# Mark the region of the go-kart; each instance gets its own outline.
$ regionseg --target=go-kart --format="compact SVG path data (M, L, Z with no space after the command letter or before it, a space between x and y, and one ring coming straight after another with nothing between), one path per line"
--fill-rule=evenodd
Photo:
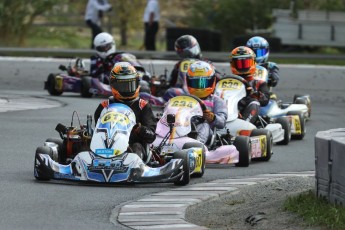
M159 148L161 153L165 153L172 152L192 147L196 147L201 148L206 157L206 163L234 164L238 166L246 167L250 164L251 158L262 158L269 160L271 152L270 153L269 145L266 150L266 136L250 138L246 136L238 136L233 139L229 139L227 135L220 135L215 132L210 141L206 145L196 140L197 134L196 129L196 125L201 122L204 122L202 116L206 107L202 100L192 95L176 96L168 101L162 116L157 124L156 132L157 136L153 146ZM176 116L173 125L169 125L169 116ZM204 162L201 162L202 168L204 168ZM261 151L264 146L266 151Z
M191 63L197 61L197 59L187 58L180 61L180 67L178 71L178 76L177 81L174 87L170 89L167 79L167 74L162 75L158 78L152 78L150 85L151 92L143 92L139 94L141 98L146 100L155 107L159 108L163 108L164 104L171 98L182 95L187 94L188 91L186 81L186 74Z
M73 115L71 125L67 127L61 124L57 125L56 130L60 133L60 138L50 138L45 141L44 145L36 149L34 169L34 175L37 180L50 180L50 179L88 182L109 183L136 183L173 182L177 185L185 185L189 183L190 174L198 170L196 166L199 159L195 155L194 150L189 150L176 151L170 154L170 158L165 160L164 164L158 164L151 167L154 164L148 164L151 160L151 152L149 152L147 159L142 160L137 154L132 152L128 147L130 133L136 122L135 114L129 107L123 104L114 103L103 109L94 129L91 128L92 118L88 114L87 124L76 127L73 124Z
M282 103L281 101L277 100L275 95L272 93L274 99L271 98L266 106L261 107L259 114L259 121L261 125L265 125L265 123L270 123L274 119L280 119L284 117L288 118L290 124L291 130L291 137L294 139L303 139L306 132L306 120L310 119L311 109L311 101L309 95L294 95L294 103ZM255 78L263 80L268 82L268 72L265 68L261 66L257 66Z
M239 76L233 75L224 77L217 83L215 89L214 94L225 100L227 105L228 111L228 117L225 129L218 131L222 133L228 132L232 136L236 136L240 134L244 135L244 134L252 136L260 134L269 130L272 136L274 143L283 144L288 144L290 139L290 127L289 122L287 118L272 119L270 123L267 123L263 126L257 126L249 122L239 118L238 102L249 93L248 90L250 86L248 82L243 78ZM267 145L270 146L270 139L267 139Z
M85 70L85 66L81 58L77 58L74 63L70 62L70 63L67 67L64 65L59 65L59 69L64 72L58 73L52 73L48 75L47 79L44 83L44 89L48 91L50 95L58 96L65 92L75 92L79 93L81 89L81 81L84 77L89 76L89 71Z
M108 79L110 72L111 71L100 74L102 75L97 78L90 77L89 71L85 70L85 66L82 61L79 57L75 62L74 66L70 63L68 67L60 64L59 69L67 73L53 73L49 74L47 80L44 85L44 89L48 90L49 94L56 96L60 95L64 92L73 92L80 93L81 97L89 98L95 95L111 96L112 95L110 87L107 80L103 82L99 79ZM134 66L139 74L140 80L141 91L145 92L149 92L149 82L151 77L150 73L146 71L142 64L137 60L135 56L129 53L120 53L115 56L113 62L116 63L122 61L128 62Z

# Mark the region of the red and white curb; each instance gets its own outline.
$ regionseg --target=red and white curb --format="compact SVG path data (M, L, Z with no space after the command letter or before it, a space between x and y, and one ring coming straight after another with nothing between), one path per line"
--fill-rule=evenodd
M112 214L118 217L113 216L119 223L133 229L162 229L166 230L175 229L184 229L193 230L208 229L185 221L185 215L186 209L190 206L210 199L219 197L223 194L237 191L243 186L253 185L271 180L275 180L290 177L315 177L315 171L305 171L307 172L271 174L263 174L248 178L224 179L216 180L211 182L196 184L178 188L163 192L152 194L136 201L123 205L118 212Z
M49 108L60 107L61 103L57 101L48 99L41 97L24 96L18 95L14 95L8 96L4 95L0 95L0 112L18 111L23 110L27 110L40 109Z

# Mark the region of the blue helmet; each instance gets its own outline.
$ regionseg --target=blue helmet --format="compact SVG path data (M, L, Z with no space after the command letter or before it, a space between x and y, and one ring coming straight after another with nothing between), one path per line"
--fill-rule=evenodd
M269 53L269 44L266 39L263 38L259 36L254 36L247 41L246 46L252 49L256 55L256 61L259 65L268 61Z

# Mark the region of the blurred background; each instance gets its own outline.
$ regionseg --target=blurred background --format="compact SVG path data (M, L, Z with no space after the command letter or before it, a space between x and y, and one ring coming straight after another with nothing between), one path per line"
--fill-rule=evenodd
M198 40L203 51L227 52L236 46L244 44L252 35L260 35L269 40L271 51L282 52L322 53L335 54L344 53L345 49L345 0L240 0L160 0L161 20L156 45L158 51L166 51L173 50L173 42L180 36L184 34L194 35ZM87 0L0 0L0 47L29 47L52 48L90 49L91 29L85 24L84 16ZM102 26L103 30L112 34L115 38L118 50L142 50L144 33L142 18L145 6L147 0L108 0L113 7L112 11L105 13L102 18Z

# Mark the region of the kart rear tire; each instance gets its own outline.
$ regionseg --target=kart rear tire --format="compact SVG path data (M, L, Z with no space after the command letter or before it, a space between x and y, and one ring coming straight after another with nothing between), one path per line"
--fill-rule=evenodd
M50 95L57 96L61 95L63 92L64 91L60 91L56 90L56 81L55 79L56 75L54 74L49 74L47 80L47 89Z
M174 153L174 159L182 159L183 161L183 174L180 179L179 181L175 181L174 183L175 185L184 186L188 184L189 184L190 180L190 158L188 153L186 150L182 150Z
M47 141L45 142L52 142L58 145L58 157L57 162L61 163L59 164L64 164L66 161L67 156L66 155L66 145L65 145L63 140L59 138L49 138L45 140Z
M284 131L284 139L281 141L276 143L276 144L281 145L288 145L291 139L291 128L290 123L287 117L278 117L275 122L276 123L281 124L282 128Z
M184 149L188 149L193 147L202 148L202 158L201 168L201 172L197 172L192 174L191 177L197 178L201 178L204 174L206 165L205 162L206 157L205 148L203 144L202 143L190 142L189 143L185 143L182 148L184 151Z
M233 144L239 152L239 162L235 164L235 166L240 167L248 167L251 161L250 144L250 138L247 136L237 136L235 139Z
M91 87L91 77L89 76L85 76L81 78L81 86L80 90L81 90L80 92L82 97L85 98L90 98L94 95L93 94L89 92L89 91Z
M291 111L286 114L288 115L298 115L299 117L301 129L301 134L296 134L291 136L292 139L301 140L303 139L306 133L306 119L304 115L301 111Z
M268 161L269 161L273 153L272 151L273 141L272 133L268 130L264 129L255 129L251 131L251 136L256 136L265 135L266 137L266 156L260 158L257 160Z
M308 108L308 115L307 119L310 119L311 115L311 102L310 95L306 95L296 94L295 96L294 94L293 103L296 104L305 104Z
M34 175L37 180L42 181L46 181L50 180L50 176L45 174L38 169L39 166L36 167L36 162L37 154L41 153L42 154L46 154L50 156L52 156L51 149L49 147L45 146L39 146L41 147L37 147L35 155L35 160L34 165L35 171Z

